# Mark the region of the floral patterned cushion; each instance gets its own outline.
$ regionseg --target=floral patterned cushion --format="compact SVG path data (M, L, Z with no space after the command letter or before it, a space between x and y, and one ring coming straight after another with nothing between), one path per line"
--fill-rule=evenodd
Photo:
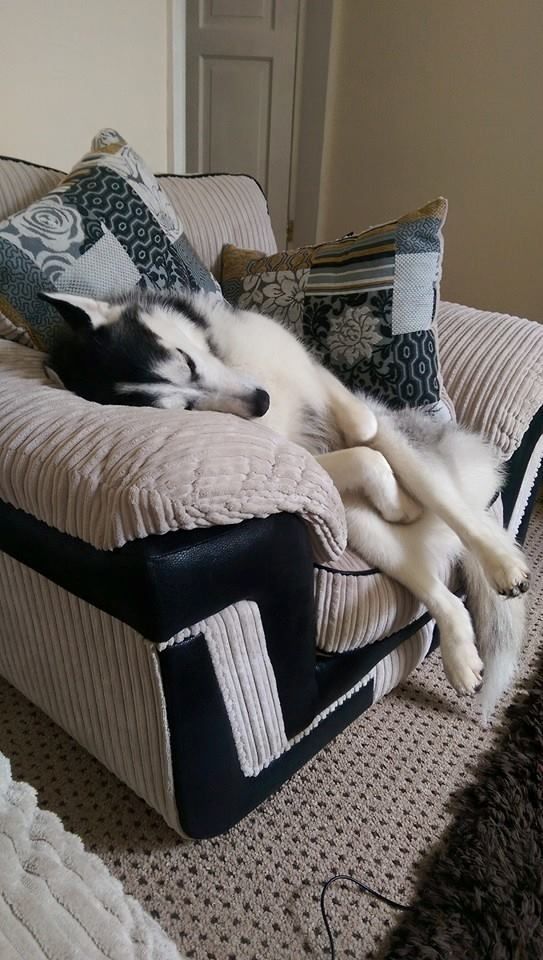
M204 289L221 293L217 283L192 250L170 201L155 178L138 155L115 130L104 129L93 139L91 149L62 181L47 194L0 224L0 312L14 328L27 330L35 347L47 350L63 322L55 308L37 298L38 291L57 291L106 298L111 293L135 287L162 289Z
M443 419L450 419L450 407L443 399L434 322L438 303L442 256L442 227L447 213L447 200L440 198L394 221L339 240L268 256L226 245L223 251L222 280L223 294L233 305L266 313L286 325L310 346L322 362L352 389L363 389L396 406L421 406Z

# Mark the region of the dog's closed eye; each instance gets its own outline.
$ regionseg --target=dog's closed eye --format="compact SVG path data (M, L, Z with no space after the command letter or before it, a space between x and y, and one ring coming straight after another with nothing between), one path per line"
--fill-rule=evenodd
M191 381L196 382L199 378L197 373L195 364L192 358L185 351L180 348L177 348L178 353L182 355L186 362L189 368L191 376Z

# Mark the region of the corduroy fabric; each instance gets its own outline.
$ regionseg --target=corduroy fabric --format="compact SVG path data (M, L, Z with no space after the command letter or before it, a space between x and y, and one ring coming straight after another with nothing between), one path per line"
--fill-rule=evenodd
M0 551L0 572L2 617L0 621L0 673L161 814L173 829L180 830L173 788L168 727L156 647L131 628L68 592Z
M23 209L29 204L45 194L59 183L63 176L62 172L20 160L0 157L0 222L17 211Z
M51 384L43 372L44 355L21 345L0 341L0 499L100 549L110 549L152 533L236 523L245 519L286 512L299 514L309 525L317 559L333 559L344 551L346 538L345 517L341 499L329 476L306 451L257 424L230 415L93 404Z
M392 651L389 655L378 662L371 672L370 676L374 684L374 691L373 700L376 702L393 690L399 684L408 677L427 655L432 642L434 627L434 622L430 621L414 634Z
M230 243L272 254L277 248L265 197L257 183L251 177L216 174L211 176L181 177L164 175L159 178L160 185L168 197L183 225L191 244L204 264L220 279L222 247Z
M481 433L500 450L506 461L518 448L527 429L536 413L543 405L543 325L522 318L468 308L461 305L443 302L438 311L438 330L440 354L443 377L460 422Z
M229 719L241 769L245 776L255 776L275 757L280 756L286 748L287 740L276 680L266 646L266 641L258 604L253 601L244 600L230 606L201 622L183 630L169 644L161 644L159 648L201 635L207 645L217 680Z
M409 591L395 580L373 568L348 548L341 557L329 564L316 564L315 569L315 597L317 628L317 645L320 650L329 654L342 653L372 644L406 627L425 613L426 609ZM503 523L502 500L498 498L490 510L499 523ZM528 488L525 495L527 501L530 492Z
M181 833L173 787L168 724L158 661L159 650L128 626L73 595L7 555L0 553L0 576L3 617L0 627L0 673L163 816L171 827ZM387 693L411 672L429 650L432 624L426 625L375 666L370 673L314 717L310 725L289 741L286 737L280 700L257 604L244 600L177 634L169 643L177 644L197 635L207 644L232 731L241 768L245 776L256 776L271 762L313 731L322 721L371 680L374 684L374 701Z
M526 510L529 504L532 493L539 477L543 460L543 437L540 437L535 445L527 465L513 509L509 525L509 527L515 536L517 535L525 516Z
M329 568L321 566L315 568L315 590L318 648L329 653L340 653L373 643L401 629L424 613L424 607L401 585L379 571L373 571L355 554L348 550Z

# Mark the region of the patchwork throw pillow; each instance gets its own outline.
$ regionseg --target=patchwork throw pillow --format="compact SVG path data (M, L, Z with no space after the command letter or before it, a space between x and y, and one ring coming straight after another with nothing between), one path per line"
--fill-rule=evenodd
M442 230L447 210L447 200L440 198L397 220L335 241L266 256L227 245L223 251L222 282L223 294L233 305L265 313L279 320L296 334L316 353L317 357L351 389L362 389L398 407L408 405L428 408L437 418L450 419L450 407L443 401L434 322L438 305L442 258Z
M168 198L142 160L115 130L104 129L92 141L91 151L50 192L0 224L0 311L13 327L27 330L34 345L41 349L48 349L63 322L55 308L36 297L39 291L56 291L107 299L108 295L136 287L177 291L203 289L220 294L219 286L197 257Z

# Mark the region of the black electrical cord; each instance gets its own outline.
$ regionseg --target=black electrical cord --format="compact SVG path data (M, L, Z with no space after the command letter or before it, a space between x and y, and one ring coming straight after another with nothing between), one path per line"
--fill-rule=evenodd
M320 901L320 906L323 919L329 940L331 960L335 960L336 955L333 935L331 929L325 908L325 897L328 887L333 883L340 880L353 883L364 892L373 896L379 900L396 909L407 911L413 908L397 902L376 891L371 887L352 877L347 875L335 875L324 883L321 894Z

